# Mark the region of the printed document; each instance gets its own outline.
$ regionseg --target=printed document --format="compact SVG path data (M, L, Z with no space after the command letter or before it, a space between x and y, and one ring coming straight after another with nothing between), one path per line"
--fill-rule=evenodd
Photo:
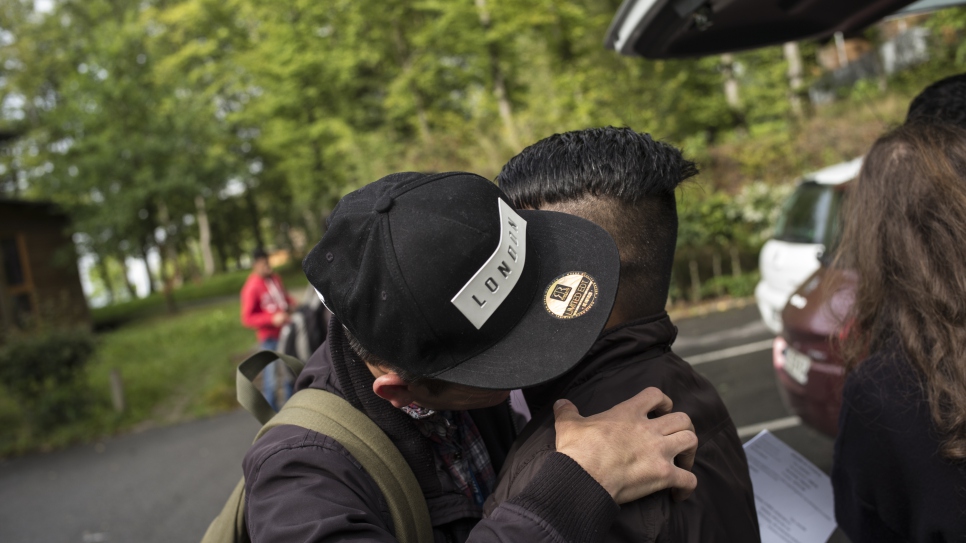
M765 429L744 445L754 491L762 543L826 543L836 527L834 516L833 494L830 477Z

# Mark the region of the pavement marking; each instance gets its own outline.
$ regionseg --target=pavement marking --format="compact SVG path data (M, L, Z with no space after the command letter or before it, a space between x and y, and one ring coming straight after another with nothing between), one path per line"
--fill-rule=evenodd
M771 349L773 344L774 339L769 339L760 341L696 355L683 357L691 366L730 358Z
M697 335L679 335L675 341L675 348L679 350L687 348L695 348L705 346L709 346L725 341L739 339L753 339L753 336L759 336L763 334L769 336L774 336L774 333L770 331L764 323L759 319L734 328Z
M794 427L800 425L802 422L800 418L796 416L784 417L786 418L777 419L738 428L738 435L740 439L743 439L755 436L763 430L775 431Z

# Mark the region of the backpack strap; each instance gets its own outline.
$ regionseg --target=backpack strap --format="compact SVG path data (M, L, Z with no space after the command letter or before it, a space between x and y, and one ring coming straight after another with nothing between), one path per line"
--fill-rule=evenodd
M272 351L263 350L251 356L239 364L236 374L236 391L238 402L262 424L266 424L276 413L253 382L257 376L261 372L270 364L277 360L282 360L295 376L299 376L306 363L295 357Z
M353 456L373 479L386 498L396 537L402 543L432 542L434 536L427 506L421 489L412 470L397 448L386 435L374 422L344 399L334 394L319 389L303 389L289 399L278 414L265 424L258 434L256 440L271 428L282 425L296 425L333 438Z
M245 479L241 478L235 487L218 516L214 518L202 538L200 543L250 543L250 539L244 519L245 499Z
M280 359L298 376L305 364L297 358L270 351L261 351L240 363L236 376L238 402L264 425L255 437L255 442L271 428L282 425L296 425L331 437L340 443L361 465L374 480L387 502L397 540L401 543L419 543L433 541L432 526L427 506L418 482L410 467L394 444L374 422L341 397L325 391L314 389L304 389L293 395L276 414L253 382L256 376L271 363ZM250 542L244 518L245 500L245 482L243 477L236 486L219 515L214 519L202 539L202 543L245 543Z

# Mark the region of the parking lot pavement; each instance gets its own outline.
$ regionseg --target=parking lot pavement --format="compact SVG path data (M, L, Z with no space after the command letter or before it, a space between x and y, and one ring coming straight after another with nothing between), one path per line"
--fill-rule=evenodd
M123 542L162 543L199 541L209 523L220 510L232 489L241 477L241 460L260 425L246 412L236 412L179 425L130 434L49 454L41 454L0 463L0 541L7 543L116 543Z
M50 454L0 462L0 542L105 543L134 541L145 543L199 540L211 519L217 514L241 473L240 462L259 425L243 410L178 426L130 434ZM750 307L677 322L679 333L674 349L717 387L737 426L749 438L764 426L827 473L831 467L832 440L797 423L783 407L776 388L770 356L771 334L760 322L756 308ZM849 543L842 535L834 535L831 543Z
M803 425L784 406L779 395L772 365L771 344L774 334L761 323L757 307L750 307L676 322L680 331L673 350L693 364L696 370L713 383L729 410L742 438L746 441L765 428L827 473L831 471L834 440ZM837 530L828 543L848 543L848 538Z

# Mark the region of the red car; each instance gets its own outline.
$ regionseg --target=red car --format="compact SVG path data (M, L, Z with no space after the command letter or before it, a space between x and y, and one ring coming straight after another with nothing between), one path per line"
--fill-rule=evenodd
M831 437L837 434L842 388L845 376L844 367L837 340L843 328L844 321L854 299L857 278L852 271L833 268L826 257L819 269L793 294L782 313L783 329L773 344L773 363L780 394L787 407L802 419L805 424Z

